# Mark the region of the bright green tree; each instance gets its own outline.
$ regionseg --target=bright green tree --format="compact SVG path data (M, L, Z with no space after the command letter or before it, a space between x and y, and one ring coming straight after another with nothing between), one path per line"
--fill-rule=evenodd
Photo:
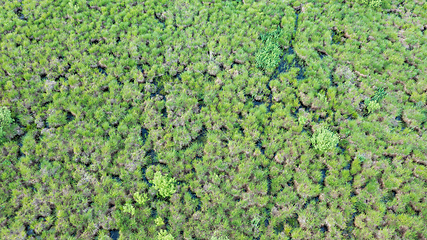
M11 114L10 110L3 106L1 107L0 108L0 141L4 136L5 134L4 130L9 127L11 123L13 123L14 120L11 118Z
M170 234L168 234L166 230L161 229L158 233L157 239L160 240L174 240L174 237Z
M339 137L337 136L332 132L326 128L322 127L316 131L313 135L311 139L311 141L315 149L322 153L332 149L337 145L339 141Z
M156 172L153 180L154 188L158 191L161 196L165 198L169 197L173 194L174 194L176 190L175 187L175 179L173 178L169 178L166 176L164 176L160 173L162 172Z

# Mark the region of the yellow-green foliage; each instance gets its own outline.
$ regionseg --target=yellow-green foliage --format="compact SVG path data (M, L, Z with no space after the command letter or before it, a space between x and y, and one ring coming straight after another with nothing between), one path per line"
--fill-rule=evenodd
M10 126L10 124L14 121L11 117L11 113L9 109L3 106L1 107L0 108L0 140L4 135L5 134L4 129Z
M135 192L133 196L135 201L140 205L144 205L145 203L148 199L148 197L146 193L142 194L142 196L139 192Z
M166 176L164 176L160 173L162 172L156 172L153 181L154 187L162 197L166 198L171 196L171 195L175 193L176 189L175 188L175 179L173 178L169 178Z
M168 234L166 230L161 229L158 233L157 240L172 240L175 238L170 234Z
M163 219L159 216L155 219L156 226L160 226L164 225L164 223Z
M367 5L371 7L372 7L376 8L381 6L383 2L382 0L357 0L359 3Z
M332 149L337 145L339 141L339 137L335 135L335 134L324 127L323 127L319 129L313 134L311 141L315 149L321 152L325 152Z
M133 216L135 213L135 208L133 207L134 206L128 203L126 203L123 207L123 212L128 213L129 213Z

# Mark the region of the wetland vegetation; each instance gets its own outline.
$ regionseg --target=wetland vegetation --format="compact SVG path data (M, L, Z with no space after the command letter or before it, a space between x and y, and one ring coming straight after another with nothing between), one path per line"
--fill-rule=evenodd
M208 0L204 1L188 0L0 0L0 239L205 239L209 240L338 239L427 239L427 234L427 27L427 2L419 0Z

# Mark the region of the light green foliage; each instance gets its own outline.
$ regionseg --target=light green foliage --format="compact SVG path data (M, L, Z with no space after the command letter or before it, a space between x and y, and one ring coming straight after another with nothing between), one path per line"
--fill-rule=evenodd
M251 222L252 226L254 227L258 227L259 221L260 223L260 218L257 216L253 217L253 218Z
M161 172L156 172L153 180L154 188L158 191L161 196L165 198L169 197L173 194L174 194L176 190L175 187L175 179L173 178L169 178L165 176L162 175Z
M277 66L279 64L280 60L281 49L279 47L278 40L282 34L281 28L280 30L279 27L276 31L260 35L261 40L264 42L264 46L256 53L256 57L257 67L258 67L265 70L270 71L274 70Z
M4 107L0 107L0 140L5 134L4 129L10 126L10 124L14 121L11 117L11 113L10 110L3 106Z
M381 88L377 89L374 95L371 99L367 99L365 102L365 103L367 106L368 113L371 113L377 110L381 107L379 103L387 94L384 89L385 88Z
M129 213L133 216L135 213L135 208L133 207L134 206L128 203L126 203L124 207L123 205L123 210L125 213Z
M367 104L368 113L371 113L379 109L380 109L380 104L376 101L369 101L368 106Z
M300 116L299 116L298 120L299 124L304 125L306 124L308 119L306 119L308 118L302 115Z
M144 205L146 201L147 202L148 201L148 197L146 193L142 195L138 192L135 192L133 196L135 201L140 205Z
M161 229L158 233L157 239L160 240L172 240L175 238L170 234L168 234L166 230Z
M265 45L256 55L257 68L258 67L267 70L273 70L276 68L280 61L280 55L281 51L277 43L268 40Z
M382 88L378 88L375 93L374 96L370 99L373 101L375 101L380 102L387 94L384 88L380 87Z
M160 226L164 225L164 223L163 219L159 216L155 219L156 226Z
M217 236L212 236L210 240L229 240L229 238L225 236L215 237Z
M229 240L229 238L227 237L222 237L224 236L218 237L212 236L211 240Z
M339 141L339 137L335 135L335 134L324 127L322 127L313 134L311 141L315 149L321 152L324 152L333 149L337 145Z
M381 7L382 5L382 0L358 0L359 3L367 5L374 8Z

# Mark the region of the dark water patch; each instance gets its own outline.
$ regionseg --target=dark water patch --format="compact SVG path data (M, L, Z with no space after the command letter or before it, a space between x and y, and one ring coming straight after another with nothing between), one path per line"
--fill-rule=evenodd
M26 230L27 236L35 236L36 235L33 228L32 230L29 225L26 225Z
M20 20L28 21L28 20L22 13L18 15Z
M292 177L287 183L287 186L291 187L292 185L292 188L294 184L293 179Z
M203 100L199 100L198 103L198 108L200 113L201 111L201 109L206 106L207 105L205 105Z
M244 130L240 125L239 130L239 131L243 137L245 134L244 135Z
M291 45L292 43L292 42L295 38L296 32L297 32L298 24L298 20L300 11L298 8L295 12L296 17L295 22L294 30L293 35L291 41Z
M47 79L47 74L46 73L42 73L39 75L42 81L48 80Z
M394 199L396 195L396 191L395 190L391 190L393 191L390 191L381 198L381 201L384 203L390 202L394 200L392 199Z
M198 136L196 137L195 142L202 143L204 144L206 142L207 130L205 126L203 124L202 127L201 131L200 131Z
M278 75L282 73L288 72L292 67L298 68L299 70L297 77L296 75L297 80L301 80L305 78L304 76L305 68L303 60L298 57L295 53L293 46L291 45L287 50L282 57L278 67L277 67L270 80L273 79L277 78ZM292 56L292 60L290 61L288 60L288 56Z
M327 227L324 225L323 224L320 228L321 232L324 233L327 231Z
M201 209L201 199L198 197L197 196L194 192L189 189L188 190L189 194L191 195L191 199L199 201L198 202L198 204L196 208L196 211L200 211Z
M298 221L298 215L299 214L295 213L296 216L288 218L287 217L285 222L294 229L297 228L301 227L300 226L299 222Z
M262 101L258 101L254 99L253 102L254 106L258 106L264 103Z
M70 122L74 120L75 118L73 114L71 112L67 111L67 117L66 115L67 121L68 122Z
M27 155L23 154L22 150L21 152L22 145L23 146L22 142L19 141L18 144L19 147L18 152L18 159L22 157L25 157Z
M115 229L114 230L110 230L110 238L112 238L114 240L118 240L120 236L119 231L120 230Z
M272 183L270 176L271 175L267 175L267 182L268 186L267 184L268 188L267 193L269 195L271 195L271 181Z
M160 78L155 78L153 82L153 83L155 87L155 92L152 92L150 95L151 98L156 98L154 97L160 96L160 98L162 101L166 101L166 96L162 93L164 93L164 87L162 83L160 82Z
M143 69L141 64L139 64L138 63L137 68L141 73L144 73L144 69Z
M151 163L156 163L158 162L157 155L155 151L151 149L152 150L149 150L146 154L146 156L149 156L151 160Z
M338 84L334 82L334 76L331 72L330 78L329 76L330 82L330 86L335 87L339 86L338 85Z
M148 184L149 188L150 187L152 186L152 182L151 184L146 177L146 169L147 168L143 167L141 168L143 181Z
M320 59L322 59L326 56L328 56L324 50L322 50L315 48L316 51L319 55Z
M99 66L97 68L99 72L100 73L106 75L104 76L108 76L108 74L107 74L105 69Z
M256 143L256 145L260 150L263 155L265 155L265 149L262 145L261 141L259 139Z
M401 116L396 116L395 119L396 120L398 124L396 124L401 126L400 131L402 131L406 129L405 122L403 122Z
M238 114L238 118L240 119L243 119L243 116L241 112Z
M153 14L155 18L156 20L157 18L158 23L162 24L162 27L164 30L165 26L165 21L159 17L158 18L157 13L153 13Z
M350 170L351 166L351 163L349 163L342 169L349 170Z
M323 117L319 115L319 116L317 120L318 123L322 122L326 120L328 118L329 114L328 113L324 116L326 117Z
M332 28L332 37L331 44L337 44L337 45L341 44L341 40L343 36L343 33L339 32L334 28L333 30Z
M156 218L157 214L157 210L155 208L151 208L151 216L152 218Z
M267 208L265 208L265 212L267 216L266 217L265 222L264 220L265 227L268 227L271 217L271 209Z
M276 234L280 234L284 229L284 223L283 222L278 225L279 226L274 227L275 232Z
M46 119L45 124L45 128L48 129L50 128L49 123Z
M165 107L164 107L161 112L162 112L162 117L167 118L168 118L167 108Z
M355 220L355 218L359 213L355 210L352 214L352 215L351 219L347 222L347 226L343 231L343 236L347 237L348 238L355 239L355 238L352 232L355 226L354 224Z
M100 42L99 39L90 39L89 42L90 45L97 44Z
M141 128L141 137L144 145L145 143L147 138L149 133L148 134L148 130L144 128Z
M319 197L317 196L315 197L314 197L307 199L307 200L304 205L303 208L304 209L306 209L308 205L309 204L314 201L315 203L319 202Z
M322 176L320 181L319 182L320 185L324 187L325 185L324 181L326 176L327 169L326 167L322 169L321 168L321 172Z
M122 181L119 176L120 175L112 175L112 177L116 182L121 183Z
M121 42L121 38L119 36L118 38L117 36L116 41L117 44Z
M22 11L22 7L17 7L19 8L14 9L14 13L17 15L20 20L22 20L27 21L28 19L23 15Z

